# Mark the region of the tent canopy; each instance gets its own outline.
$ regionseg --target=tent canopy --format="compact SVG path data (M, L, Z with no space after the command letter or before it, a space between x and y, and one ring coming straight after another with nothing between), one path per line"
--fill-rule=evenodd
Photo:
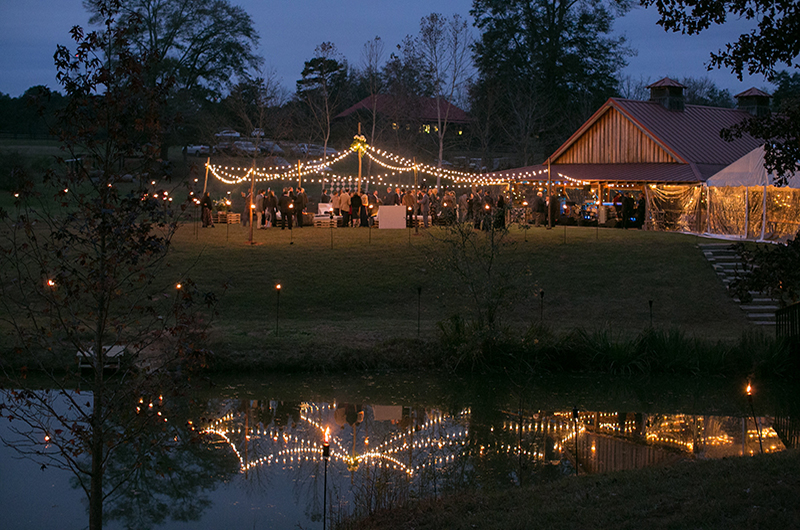
M774 175L766 171L764 160L764 149L762 145L755 149L711 177L706 182L707 186L714 187L761 187L774 185ZM800 173L795 172L788 180L788 187L800 190Z

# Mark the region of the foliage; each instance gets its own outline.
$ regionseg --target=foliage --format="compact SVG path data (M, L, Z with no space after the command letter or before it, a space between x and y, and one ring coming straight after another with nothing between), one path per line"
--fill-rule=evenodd
M486 105L488 100L499 102L493 113L492 126L500 130L505 144L522 153L522 165L528 165L535 159L555 150L599 105L616 92L617 81L615 76L625 63L623 58L630 52L624 47L625 39L609 37L613 20L613 11L624 12L628 7L626 2L539 0L517 0L510 2L495 0L476 0L471 11L481 35L474 47L474 55L480 78L473 90L473 110L478 105Z
M120 15L115 21L116 26L129 28L129 47L136 53L150 58L143 81L152 87L169 84L169 93L162 103L161 120L164 134L160 141L165 145L196 140L201 132L203 116L208 111L209 103L222 95L233 79L246 76L247 72L260 66L263 61L256 53L259 37L251 18L243 8L225 0L186 0L179 2L167 0L125 0L120 3ZM90 23L104 23L103 9L107 8L108 0L84 0L84 6L91 14ZM174 119L166 120L167 115Z
M729 286L731 293L746 303L752 299L751 290L770 296L784 306L797 302L800 298L800 236L795 238L776 245L764 244L754 244L737 243L734 248L742 263L742 269L738 271L736 277Z
M53 120L55 113L62 109L65 104L64 98L60 93L52 91L45 86L35 86L28 88L20 97L12 98L4 94L0 94L0 131L5 133L22 134L32 136L46 136L49 132L48 126Z
M190 280L184 279L180 288L155 276L162 266L185 205L169 199L168 191L153 195L145 184L159 177L158 140L161 130L161 111L170 83L152 84L147 78L151 57L132 50L129 39L139 29L133 16L118 24L118 2L107 2L97 8L105 29L86 33L79 26L71 29L75 50L59 45L55 55L57 78L67 93L67 104L58 116L55 129L69 158L84 161L70 164L59 158L60 168L48 172L41 183L26 182L12 210L0 212L3 223L0 280L4 322L16 333L16 354L25 353L42 369L65 359L59 370L46 369L53 391L43 392L25 389L24 370L5 393L8 417L16 421L16 450L47 465L57 465L72 471L89 500L89 528L103 528L103 502L129 477L125 472L106 482L110 456L135 440L139 432L162 419L151 409L129 414L142 396L157 394L174 368L190 370L208 361L200 344L205 327L195 318L198 305L215 302L213 295L201 293ZM74 381L61 376L72 367L77 352L82 352L89 369L74 376L87 393L74 390ZM126 350L114 379L106 374L114 347ZM128 173L138 176L137 182L126 182ZM140 163L134 167L127 165L132 159Z
M305 102L317 130L314 136L318 134L324 143L323 147L327 148L331 133L331 124L334 116L338 113L347 94L348 80L348 67L346 61L341 59L335 45L329 42L323 42L315 48L315 57L305 62L301 79L296 82L298 100Z
M148 65L147 77L150 85L172 81L176 90L192 92L199 90L219 95L232 77L245 74L250 68L256 67L263 61L254 53L259 40L251 18L242 7L233 4L227 0L188 0L178 3L167 0L126 0L120 3L120 15L114 23L123 28L133 28L133 32L129 32L129 46L133 52L154 58ZM108 0L84 0L84 6L92 13L91 23L104 23Z
M472 222L451 224L440 234L433 238L443 246L436 252L429 252L429 260L433 266L448 271L456 277L469 302L466 321L460 314L438 324L444 343L454 356L456 366L467 360L472 367L493 358L503 351L504 333L502 322L503 315L519 292L523 292L522 283L529 274L528 265L514 252L516 245L509 237L505 226L500 227L489 221L486 231L474 229Z
M480 336L471 324L458 317L452 317L449 321L441 323L440 341L446 356L446 364L452 369L462 371L499 371L520 374L579 372L633 375L679 374L688 376L717 375L744 377L755 374L772 377L784 377L791 373L791 349L785 341L777 340L761 332L747 331L734 343L716 342L689 337L678 329L646 328L634 337L628 338L607 328L592 329L577 328L560 334L541 324L532 325L522 337L502 329L492 337L493 356L484 355L482 349L487 345L477 340Z
M773 81L777 76L776 68L780 65L797 67L796 61L800 51L800 41L797 37L800 15L795 2L788 0L773 2L765 0L713 0L709 1L691 0L640 0L643 6L657 6L661 17L658 22L665 30L693 35L706 30L713 25L724 25L729 17L753 21L757 27L741 35L736 41L726 44L725 49L710 53L709 68L727 68L741 80L744 72L763 75L767 81ZM795 99L790 102L783 102L778 115L754 117L724 131L724 138L731 139L747 134L764 141L766 167L780 176L778 184L785 183L785 178L800 168L800 100Z

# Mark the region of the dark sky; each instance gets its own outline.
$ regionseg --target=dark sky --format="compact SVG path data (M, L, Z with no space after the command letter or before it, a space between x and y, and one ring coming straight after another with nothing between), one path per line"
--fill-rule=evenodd
M449 16L455 13L468 18L472 0L372 0L368 2L348 0L232 0L250 13L261 36L259 53L265 58L265 66L273 71L289 90L293 90L305 61L311 57L317 45L325 41L333 42L348 61L355 66L361 65L363 44L379 35L385 44L387 56L405 35L418 33L420 18L434 11ZM31 86L41 84L57 88L52 57L57 44L71 44L68 32L73 25L87 25L88 18L80 0L0 0L0 92L17 96ZM637 8L615 22L615 33L626 35L630 47L638 51L638 56L628 58L629 65L622 73L653 82L667 75L674 78L708 76L721 88L728 88L734 95L753 86L771 91L772 87L759 77L747 79L741 83L726 71L707 72L705 66L711 50L715 51L736 38L746 25L734 23L694 37L665 33L655 22L658 16L653 11Z

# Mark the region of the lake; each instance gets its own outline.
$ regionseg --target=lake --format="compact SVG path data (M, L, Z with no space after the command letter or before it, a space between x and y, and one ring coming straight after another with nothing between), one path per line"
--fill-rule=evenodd
M476 488L510 488L579 475L670 464L685 459L715 458L778 451L797 444L797 391L774 383L759 383L751 405L744 393L744 381L676 378L635 379L597 375L545 377L517 380L513 377L462 377L425 374L341 374L333 376L290 376L216 377L180 393L166 393L130 407L155 407L163 417L157 454L151 457L144 441L122 448L108 467L109 484L124 477L124 486L111 494L106 504L106 528L261 528L265 529L316 528L334 527L337 522L416 499ZM84 495L70 472L18 457L13 447L0 446L0 496L5 529L44 528L80 529L89 526ZM5 420L0 427L4 439L15 438ZM326 430L329 434L329 458L323 458Z

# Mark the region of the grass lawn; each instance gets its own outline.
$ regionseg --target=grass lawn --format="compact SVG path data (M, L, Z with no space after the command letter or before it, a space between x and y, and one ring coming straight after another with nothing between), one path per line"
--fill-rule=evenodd
M222 294L212 336L212 347L217 351L238 352L271 350L298 351L307 348L348 348L417 336L418 301L421 339L434 339L438 322L456 313L467 317L474 306L453 273L439 268L429 259L445 249L433 236L441 233L438 227L410 235L408 230L329 229L306 227L290 231L277 229L254 230L254 245L247 244L249 229L238 225L218 225L212 229L182 228L174 241L169 270L176 281L188 276L204 288ZM516 244L507 259L525 262L531 273L514 279L515 300L504 308L503 324L521 331L544 316L544 323L556 331L578 328L611 330L620 337L632 337L650 325L649 299L653 301L653 324L657 327L682 329L687 335L716 340L736 339L750 326L696 245L703 240L683 234L572 227L565 228L520 230L512 226L510 237ZM277 293L274 285L281 284L278 332L276 336ZM545 292L542 312L540 290Z

